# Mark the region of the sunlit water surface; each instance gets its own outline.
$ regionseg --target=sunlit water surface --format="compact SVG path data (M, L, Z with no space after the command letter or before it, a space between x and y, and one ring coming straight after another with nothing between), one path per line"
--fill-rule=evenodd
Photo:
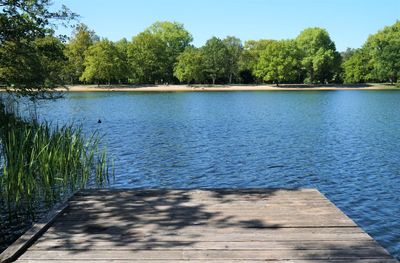
M65 99L52 102L41 102L37 109L38 116L59 125L70 122L81 123L87 132L98 130L104 137L104 142L115 161L116 177L111 186L115 188L264 188L269 187L296 188L300 187L317 188L396 257L400 257L400 91L285 91L279 92L223 92L201 93L68 93Z

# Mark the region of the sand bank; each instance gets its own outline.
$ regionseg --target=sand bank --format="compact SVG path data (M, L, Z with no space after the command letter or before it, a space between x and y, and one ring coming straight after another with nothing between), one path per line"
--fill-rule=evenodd
M124 85L109 85L111 86L103 85L99 86L95 85L80 85L68 86L64 88L59 88L56 90L63 91L79 92L104 91L127 92L187 92L222 91L293 91L316 90L383 90L400 89L395 86L382 85L376 84L378 85L359 85L355 86L339 85L316 86L304 85L287 85L278 87L273 85L225 85L205 86L195 85L197 86L177 85L146 85L142 86Z

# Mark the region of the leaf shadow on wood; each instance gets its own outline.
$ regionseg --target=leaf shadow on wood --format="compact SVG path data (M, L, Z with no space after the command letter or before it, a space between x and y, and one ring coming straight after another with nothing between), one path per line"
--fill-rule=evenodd
M224 214L223 207L218 211L218 204L226 204L238 201L233 198L235 191L219 189L207 190L208 196L201 197L204 193L193 190L144 190L100 192L92 191L81 192L71 199L69 208L50 228L45 235L40 238L35 247L37 248L49 246L50 249L66 249L77 253L93 249L99 245L137 249L155 249L189 247L213 234L213 230L231 228L236 231L252 228L278 228L280 225L264 223L258 219L243 220L239 219L233 214ZM263 194L263 198L273 195L273 190L267 194ZM217 205L217 209L210 211L209 207Z
M268 218L279 218L281 214L287 219L285 206L279 205L279 189L243 189L239 190L229 189L209 189L205 190L128 190L124 191L88 190L80 193L70 200L70 207L29 250L63 256L74 259L91 259L90 256L99 257L108 250L106 257L117 259L145 258L158 260L168 258L175 262L185 259L221 260L245 259L254 260L316 260L312 262L329 262L329 260L340 260L335 262L391 262L390 256L361 230L355 226L340 227L332 225L318 226L311 221L321 216L330 216L330 214L319 213L308 215L310 222L302 226L292 226L282 219L282 223L271 222ZM269 211L276 211L277 215L269 217L258 204L269 204L271 199L277 208ZM302 214L296 210L291 215Z

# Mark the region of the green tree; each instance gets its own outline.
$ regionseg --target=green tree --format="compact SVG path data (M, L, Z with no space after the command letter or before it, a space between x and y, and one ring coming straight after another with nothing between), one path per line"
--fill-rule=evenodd
M342 62L344 62L351 58L355 53L357 50L358 49L348 48L346 50L340 53L342 60Z
M227 50L227 64L226 69L229 81L229 83L232 83L233 78L237 77L239 74L240 66L239 68L239 63L243 50L243 46L241 40L237 38L232 36L227 36L223 41L226 46Z
M143 32L134 37L128 48L128 59L132 80L136 83L148 83L153 84L162 82L168 67L166 61L168 61L166 51L166 44L153 34L147 32Z
M85 56L86 52L98 39L94 31L90 30L85 24L79 24L74 28L73 36L69 42L66 46L65 50L65 54L68 59L68 62L65 69L65 73L68 77L71 83L72 84L78 81L85 69L84 66Z
M115 43L116 52L117 56L117 60L115 64L117 68L117 72L116 79L117 79L119 83L128 83L129 81L129 76L131 75L130 70L130 68L128 62L128 54L129 42L124 38Z
M178 61L175 65L174 71L174 75L180 82L185 82L189 85L192 81L196 82L200 82L204 80L203 67L203 58L201 50L197 48L193 47L187 47L184 52L179 55Z
M63 70L67 62L67 60L64 54L64 50L65 46L60 39L53 36L47 36L43 38L37 38L34 43L36 47L39 61L40 63L40 67L38 71L41 73L41 79L44 80L43 85L47 87L62 85L64 82Z
M49 71L50 67L45 68L42 64L43 58L52 56L48 53L54 51L56 55L59 51L57 45L50 44L51 48L47 46L49 39L41 41L39 39L52 36L54 32L52 25L60 22L67 23L77 16L64 6L58 11L49 11L51 4L51 0L0 0L0 83L8 87L12 86L13 89L24 94L35 95L40 91L44 91L54 87L60 83L51 83L50 79L54 78L48 76ZM47 43L46 46L43 42Z
M227 73L228 55L228 50L226 46L222 40L216 37L213 37L207 41L205 45L201 48L202 52L202 55L204 59L204 65L203 63L204 68L203 70L206 76L212 80L212 84L215 84L217 78L221 78L225 77Z
M273 42L266 46L266 48L261 52L260 57L255 70L255 75L265 81L270 82L274 82L277 86L282 82L294 82L298 80L301 66L300 59L300 52L295 42L291 40L282 40Z
M359 48L361 49L354 50L350 56L345 58L342 65L344 70L343 74L344 82L349 84L354 83L364 83L373 79L372 75L373 69L372 59L369 51L364 48Z
M245 42L242 53L240 57L239 64L239 68L241 77L246 83L252 82L256 78L255 73L256 67L260 58L261 52L266 49L267 46L276 41L274 40L267 40L264 39L260 40L250 40ZM258 81L262 81L262 79L258 79Z
M165 51L165 56L161 57L166 59L166 61L159 61L163 64L165 64L166 68L163 76L164 80L169 82L173 81L173 69L178 57L193 40L193 38L189 32L185 29L183 24L175 22L162 21L164 22L157 22L150 26L145 32L151 34L155 37L160 39L164 43Z
M107 84L111 84L111 81L120 78L119 74L118 61L119 60L117 48L115 46L112 42L106 39L102 39L93 45L86 51L84 64L85 68L84 72L80 78L81 81L94 82L98 84L102 82L106 82Z
M337 51L334 43L325 29L317 28L308 28L301 32L300 34L296 39L299 47L303 54L302 64L306 74L306 82L314 83L318 82L323 83L327 81L337 80L340 72L340 68L341 60L340 55Z
M373 35L369 37L364 47L366 49L370 52L373 61L374 71L375 78L376 78L382 81L388 81L392 83L397 82L400 78L400 21L397 21L394 25L385 27L384 29Z

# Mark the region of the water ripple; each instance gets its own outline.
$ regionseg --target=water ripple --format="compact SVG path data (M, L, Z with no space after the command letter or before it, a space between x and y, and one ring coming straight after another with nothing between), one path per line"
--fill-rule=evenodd
M399 193L400 179L400 91L343 91L309 92L299 92L171 93L138 94L128 93L70 93L63 101L45 102L39 106L38 112L43 118L59 123L71 121L82 122L87 132L98 130L104 137L104 142L115 159L116 169L116 179L112 186L116 188L155 188L199 188L222 187L238 188L255 187L316 187L394 255L400 259L400 197ZM102 122L101 126L96 123L99 118Z

